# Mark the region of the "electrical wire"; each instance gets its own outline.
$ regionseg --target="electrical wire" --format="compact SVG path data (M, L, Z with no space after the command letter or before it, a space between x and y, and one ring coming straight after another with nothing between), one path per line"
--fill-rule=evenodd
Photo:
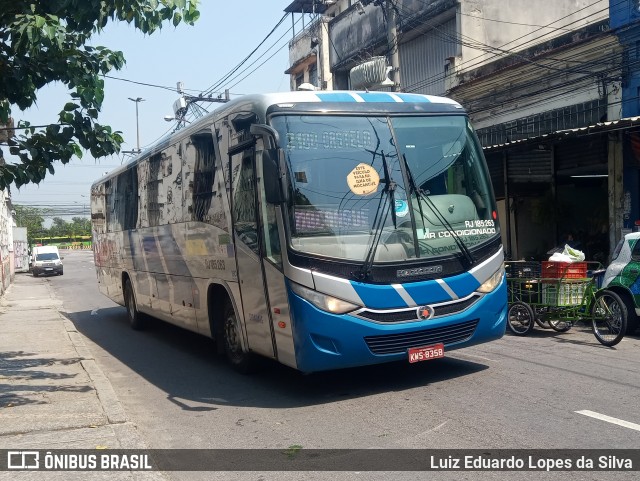
M293 26L286 31L264 52L258 57L250 64L241 71L236 73L228 79L228 82L233 82L241 75L253 66L262 58L281 41L283 37L289 33L294 27L296 23L300 21L300 17ZM286 43L278 48L266 61L259 64L257 68L253 69L250 74L244 77L239 81L231 85L229 89L233 88L236 86L270 59L283 48L289 44L289 41L286 41Z
M177 93L180 93L178 89L166 86L158 85L145 82L135 81L129 79L107 75L101 75L102 77L111 79L125 82L149 87L162 89ZM184 91L202 92L202 90L194 89L186 89L185 87Z
M230 89L233 88L243 81L256 71L275 56L275 55L290 43L287 41L279 47L274 53L243 77L234 84L229 87ZM278 40L278 41L282 39L288 32L287 30ZM274 43L267 51L267 52L277 44ZM244 69L241 73L245 72L248 69ZM261 59L266 53L266 52L260 57ZM254 63L251 65L255 65L255 61ZM236 76L234 79L238 78Z
M457 68L465 67L465 70L471 70L472 68L489 62L497 57L512 55L516 53L515 49L519 49L523 46L541 39L549 35L547 33L534 37L507 50L504 49L505 46L511 44L545 28L554 28L550 26L596 4L603 0L598 0L590 4L550 23L532 32L525 34L497 47L490 46L469 38L471 42L464 42L460 39L453 37L450 39L457 44L480 50L492 55L489 59L482 55L466 60L457 65ZM405 86L405 91L414 91L444 80L446 74L443 72L431 76L412 85ZM607 11L608 7L586 15L564 25L563 28L573 24L587 20L589 18ZM423 21L418 23L436 29L438 28ZM614 5L618 5L624 2L623 0ZM424 0L418 0L422 3L426 5ZM479 59L480 61L467 65Z
M282 17L261 42L239 63L220 79L213 84L209 88L204 91L205 96L208 96L212 94L214 90L218 89L221 85L241 67L250 59L253 55L269 38L284 21L288 14L289 13L285 13Z

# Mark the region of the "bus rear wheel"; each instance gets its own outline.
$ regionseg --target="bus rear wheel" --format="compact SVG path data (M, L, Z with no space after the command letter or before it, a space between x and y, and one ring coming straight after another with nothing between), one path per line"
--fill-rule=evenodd
M223 322L224 348L225 354L234 369L241 373L246 374L253 372L255 365L255 360L252 353L243 350L241 335L242 335L237 317L233 306L228 302L225 308Z
M144 324L143 315L138 311L133 288L130 280L126 279L124 286L124 297L125 305L127 313L127 317L130 325L134 330L140 330L144 328Z

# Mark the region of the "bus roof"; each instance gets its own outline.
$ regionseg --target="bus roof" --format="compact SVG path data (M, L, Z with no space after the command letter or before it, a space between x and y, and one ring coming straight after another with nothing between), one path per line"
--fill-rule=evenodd
M401 92L335 91L289 91L283 92L245 95L229 101L178 132L164 137L127 163L115 169L94 182L95 185L129 168L139 160L151 155L168 144L169 140L177 136L181 137L190 135L202 129L203 124L210 123L215 119L222 118L234 112L245 111L255 111L259 112L292 110L293 108L303 106L305 111L328 113L332 111L344 113L351 112L363 113L369 111L378 115L384 112L393 113L419 113L423 112L438 113L465 112L458 102L445 97Z

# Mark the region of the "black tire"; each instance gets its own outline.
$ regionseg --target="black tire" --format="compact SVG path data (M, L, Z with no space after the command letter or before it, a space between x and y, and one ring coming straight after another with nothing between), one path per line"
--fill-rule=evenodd
M140 330L144 328L144 319L142 314L138 311L133 288L130 280L126 278L124 286L124 298L128 321L132 329L136 330Z
M562 319L548 319L549 326L554 330L558 332L567 332L573 327L573 322Z
M548 329L551 327L550 326L547 319L539 315L535 317L535 321L538 326L544 329Z
M629 294L624 295L619 296L624 303L627 310L627 318L626 335L631 335L635 333L638 328L639 322L638 317L635 311L635 303Z
M222 327L224 342L224 349L226 357L235 370L243 374L249 374L255 370L255 356L250 352L244 351L241 338L242 335L239 323L233 307L229 301L225 307Z
M36 278L40 275L34 271L33 273L33 277L37 277Z
M507 325L511 333L518 336L525 336L532 330L535 323L535 316L531 307L527 304L521 301L517 301L509 306L507 320Z
M614 346L620 342L624 336L627 328L627 309L623 300L614 292L607 290L602 290L597 293L591 310L593 332L597 340L602 344L610 347Z

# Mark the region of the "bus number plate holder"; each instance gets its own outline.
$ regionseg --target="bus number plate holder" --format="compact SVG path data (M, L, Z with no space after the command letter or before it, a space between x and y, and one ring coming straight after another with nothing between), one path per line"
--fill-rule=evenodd
M413 363L435 359L444 357L444 343L439 343L437 344L428 346L412 348L408 349L408 357L409 363Z

